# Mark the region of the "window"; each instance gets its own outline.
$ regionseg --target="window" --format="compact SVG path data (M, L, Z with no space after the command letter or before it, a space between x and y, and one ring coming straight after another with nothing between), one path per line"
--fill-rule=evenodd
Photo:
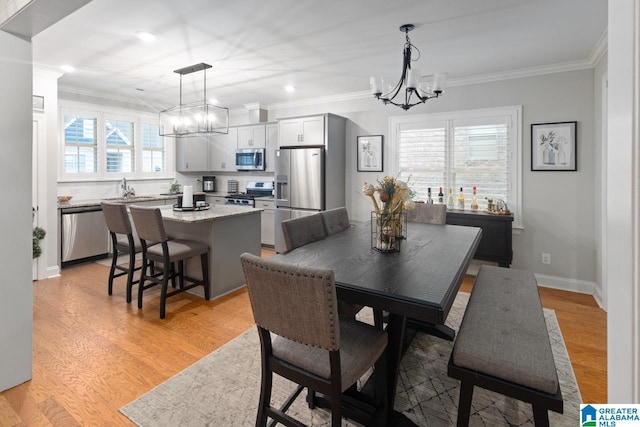
M142 156L143 173L162 173L165 169L165 151L164 138L159 135L159 125L145 124L142 125L142 143L143 147Z
M134 160L135 156L134 131L134 123L125 121L106 119L105 124L106 156L106 171L109 173L119 172L120 173L130 173L135 172L135 165Z
M446 197L449 190L453 191L456 198L461 186L465 195L465 200L471 200L473 187L477 186L477 196L481 211L487 207L486 198L503 199L514 213L514 227L522 227L521 213L520 176L521 163L519 152L521 137L521 107L509 107L498 109L478 110L440 114L396 117L391 118L392 144L398 154L394 166L400 179L407 181L416 192L416 200L426 200L429 187L432 191L432 198L436 198L441 186Z
M97 118L77 115L64 115L64 167L65 173L72 174L84 174L97 172Z
M60 137L63 146L59 153L59 181L84 181L119 180L123 177L137 179L173 178L174 150L168 139L159 135L159 127L157 115L149 113L113 108L103 106L70 101L61 103L60 118Z

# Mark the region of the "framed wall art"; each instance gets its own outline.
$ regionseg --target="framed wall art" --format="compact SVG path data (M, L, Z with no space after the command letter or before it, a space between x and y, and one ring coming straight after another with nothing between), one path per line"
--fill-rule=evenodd
M531 171L577 171L577 121L563 122L531 124Z
M383 171L383 135L372 135L370 136L357 136L357 171L362 172L379 172Z

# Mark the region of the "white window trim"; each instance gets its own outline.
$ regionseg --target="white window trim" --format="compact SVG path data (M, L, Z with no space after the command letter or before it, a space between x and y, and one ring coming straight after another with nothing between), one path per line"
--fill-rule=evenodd
M165 169L162 174L142 171L142 124L159 125L159 120L157 115L151 113L71 101L61 101L59 109L58 182L116 181L123 178L132 179L175 179L175 160L173 139L165 136ZM97 159L98 173L73 174L65 172L64 153L65 142L64 135L64 115L85 115L98 118L97 129L98 146ZM107 173L106 166L105 119L121 120L134 122L135 132L135 173Z
M511 116L511 127L518 126L513 133L515 140L510 146L510 162L512 167L516 172L512 177L512 187L511 191L515 191L515 207L512 200L508 206L514 213L514 219L513 228L518 230L523 229L522 188L522 114L522 105L503 107L427 114L400 116L393 116L389 118L390 152L390 171L392 176L397 176L399 172L399 130L401 125L408 123L441 121L503 116ZM451 150L448 145L446 150Z

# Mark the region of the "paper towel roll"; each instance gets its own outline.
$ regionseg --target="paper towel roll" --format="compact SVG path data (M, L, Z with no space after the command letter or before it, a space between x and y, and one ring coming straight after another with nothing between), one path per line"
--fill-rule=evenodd
M192 207L193 205L193 187L189 185L185 185L183 188L183 198L182 207Z

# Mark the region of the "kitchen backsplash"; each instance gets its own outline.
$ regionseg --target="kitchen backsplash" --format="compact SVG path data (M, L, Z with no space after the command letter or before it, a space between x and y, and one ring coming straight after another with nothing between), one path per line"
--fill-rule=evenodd
M83 182L59 182L57 188L57 196L70 195L76 200L101 199L122 196L121 180L117 181ZM227 181L233 179L238 181L238 190L244 193L248 181L274 181L274 174L246 174L232 173L218 174L212 173L186 174L177 173L175 178L181 187L185 185L192 185L195 191L202 191L202 175L212 175L216 177L216 191L227 192ZM135 189L135 193L140 196L149 195L155 195L168 192L175 179L143 180L127 179L127 184Z

